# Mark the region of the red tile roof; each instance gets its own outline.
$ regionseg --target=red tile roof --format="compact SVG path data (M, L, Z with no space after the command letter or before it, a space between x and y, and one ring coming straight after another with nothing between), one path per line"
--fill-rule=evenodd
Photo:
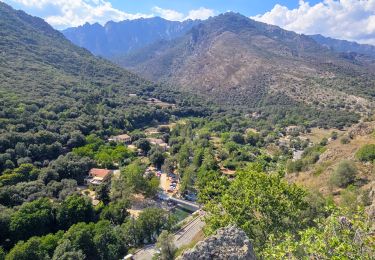
M104 169L92 168L89 173L92 177L99 177L103 178L112 173L112 171L107 169Z

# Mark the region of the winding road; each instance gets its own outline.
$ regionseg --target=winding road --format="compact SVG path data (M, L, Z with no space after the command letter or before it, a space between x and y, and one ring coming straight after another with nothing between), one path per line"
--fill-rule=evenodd
M195 236L202 230L205 224L202 220L202 215L198 215L200 216L196 217L189 222L177 232L174 235L174 242L176 247L179 248L186 245L190 244ZM134 255L134 259L137 260L151 260L153 256L157 253L157 250L154 244L153 245L149 245L136 252Z

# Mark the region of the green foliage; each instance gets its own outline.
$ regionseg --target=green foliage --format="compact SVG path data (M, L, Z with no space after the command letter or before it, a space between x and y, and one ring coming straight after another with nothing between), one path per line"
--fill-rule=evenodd
M369 161L371 162L375 160L375 144L369 144L362 146L356 153L355 155L358 160L363 161Z
M326 148L324 146L326 145L325 142L319 144L305 149L302 155L302 159L294 160L289 160L286 165L286 169L288 173L299 172L303 171L308 170L310 165L314 164L318 161L321 154L325 152Z
M135 142L135 144L137 148L142 150L143 152L148 153L148 152L151 148L151 144L150 143L147 139L143 138L139 139L139 140Z
M91 203L89 199L79 195L71 195L64 200L59 207L57 211L56 218L58 222L61 229L67 229L74 224L80 222L89 222L94 220L94 210Z
M8 185L12 185L16 184L20 182L27 181L35 180L38 176L40 172L36 167L31 164L23 164L18 167L18 168L14 169L11 171L7 171L2 175L0 177L0 187L3 186Z
M33 237L26 241L27 242L22 241L17 243L8 254L6 257L7 260L24 260L33 259L38 260L51 259L53 255L55 248L58 246L59 242L63 235L63 232L60 231L55 234L50 234L46 236L40 237Z
M160 169L165 160L165 156L162 151L161 151L158 149L152 149L149 153L149 157L150 161L156 168Z
M112 202L106 207L103 210L100 215L100 218L103 219L107 220L116 225L121 225L129 214L127 210L130 206L130 202L125 200L119 200L121 201Z
M167 212L162 209L158 208L148 208L142 211L137 220L137 224L140 229L142 234L142 238L147 240L149 242L155 242L158 235L164 230L170 230L176 223L176 219L172 216L170 216Z
M273 237L261 255L266 259L372 259L375 254L375 239L370 235L371 231L371 225L362 210L353 215L349 215L343 210L336 210L327 218L318 218L315 226L311 227L299 232L297 236L286 234L283 238L279 239Z
M301 189L294 185L290 185L279 176L274 174L270 175L252 170L238 171L236 178L228 185L218 202L208 203L207 209L209 213L207 217L208 230L214 230L219 227L228 225L228 223L233 223L241 227L254 242L254 245L259 248L263 247L269 236L281 234L286 231L297 231L301 226L301 214L308 206L304 198L306 193Z
M174 259L175 254L177 250L174 244L174 235L169 233L168 231L163 231L159 236L156 244L157 248L160 248L160 254L159 258L162 260L169 260Z
M357 169L355 165L352 161L344 160L337 165L337 166L330 178L330 182L334 185L340 187L345 187L349 184L353 182L355 178L357 173Z
M125 145L121 144L113 145L109 144L105 144L103 140L94 135L91 135L86 138L87 145L73 149L73 153L82 157L88 157L95 160L97 164L104 168L113 168L115 164L123 165L126 159L131 159L134 155Z
M95 164L90 158L86 157L80 157L72 153L68 153L67 155L61 155L53 162L51 166L58 174L60 179L75 179L79 183L83 183L83 179L87 176L89 171Z
M50 233L53 229L54 225L54 221L53 208L52 203L48 199L44 198L45 199L39 199L29 203L24 203L19 209L19 210L12 215L10 225L10 230L18 240L26 239L32 236L38 235L42 235Z

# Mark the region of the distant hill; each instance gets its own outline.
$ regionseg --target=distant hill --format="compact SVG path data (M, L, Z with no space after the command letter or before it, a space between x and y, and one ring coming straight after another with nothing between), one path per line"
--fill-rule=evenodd
M0 118L12 117L16 123L22 122L20 129L39 128L37 129L49 128L56 132L65 127L69 129L78 129L86 134L95 129L107 128L118 129L132 128L154 120L166 120L170 114L188 114L200 109L197 98L192 95L171 90L142 78L106 60L96 57L86 50L76 46L66 39L63 34L55 30L42 19L28 15L22 11L17 11L0 1ZM151 106L147 106L145 100L151 97L157 98L178 105L175 110L166 110ZM0 134L10 121L1 120L0 127ZM18 119L22 114L31 125L23 126L23 121ZM138 97L130 97L129 94L136 94ZM0 141L0 154L2 145Z
M200 93L213 100L227 104L240 104L250 107L256 107L275 104L280 105L303 104L319 108L331 108L337 110L360 112L368 111L375 96L374 82L374 61L360 55L338 54L323 46L307 36L284 30L278 27L258 22L236 13L226 13L209 19L195 26L183 36L169 41L159 41L129 55L116 59L119 64L151 80L169 83L195 93Z
M97 23L91 25L87 23L85 25L74 28L69 28L61 32L71 41L77 45L85 48L96 55L109 58L119 55L123 55L131 51L133 51L160 40L170 40L183 35L195 25L199 23L199 19L195 21L189 20L183 22L169 21L158 17L152 18L144 18L133 20L127 20L119 22L108 22L103 26Z
M359 43L344 40L340 40L328 37L325 37L319 34L315 35L310 35L310 37L316 41L318 43L336 52L343 52L345 53L350 52L354 52L360 54L371 56L373 58L375 58L375 46L366 44L357 44Z

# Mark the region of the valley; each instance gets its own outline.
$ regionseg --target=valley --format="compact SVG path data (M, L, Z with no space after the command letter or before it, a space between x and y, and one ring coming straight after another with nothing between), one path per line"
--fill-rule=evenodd
M321 37L299 34L253 20L238 13L228 12L203 20L170 21L157 17L93 24L57 31L41 18L31 16L0 1L0 260L41 260L184 259L198 249L225 255L255 255L260 259L372 259L374 255L375 201L375 119L374 115L375 77L373 47ZM219 248L211 248L201 240L215 241ZM233 241L221 242L220 236ZM233 234L226 238L225 229Z

